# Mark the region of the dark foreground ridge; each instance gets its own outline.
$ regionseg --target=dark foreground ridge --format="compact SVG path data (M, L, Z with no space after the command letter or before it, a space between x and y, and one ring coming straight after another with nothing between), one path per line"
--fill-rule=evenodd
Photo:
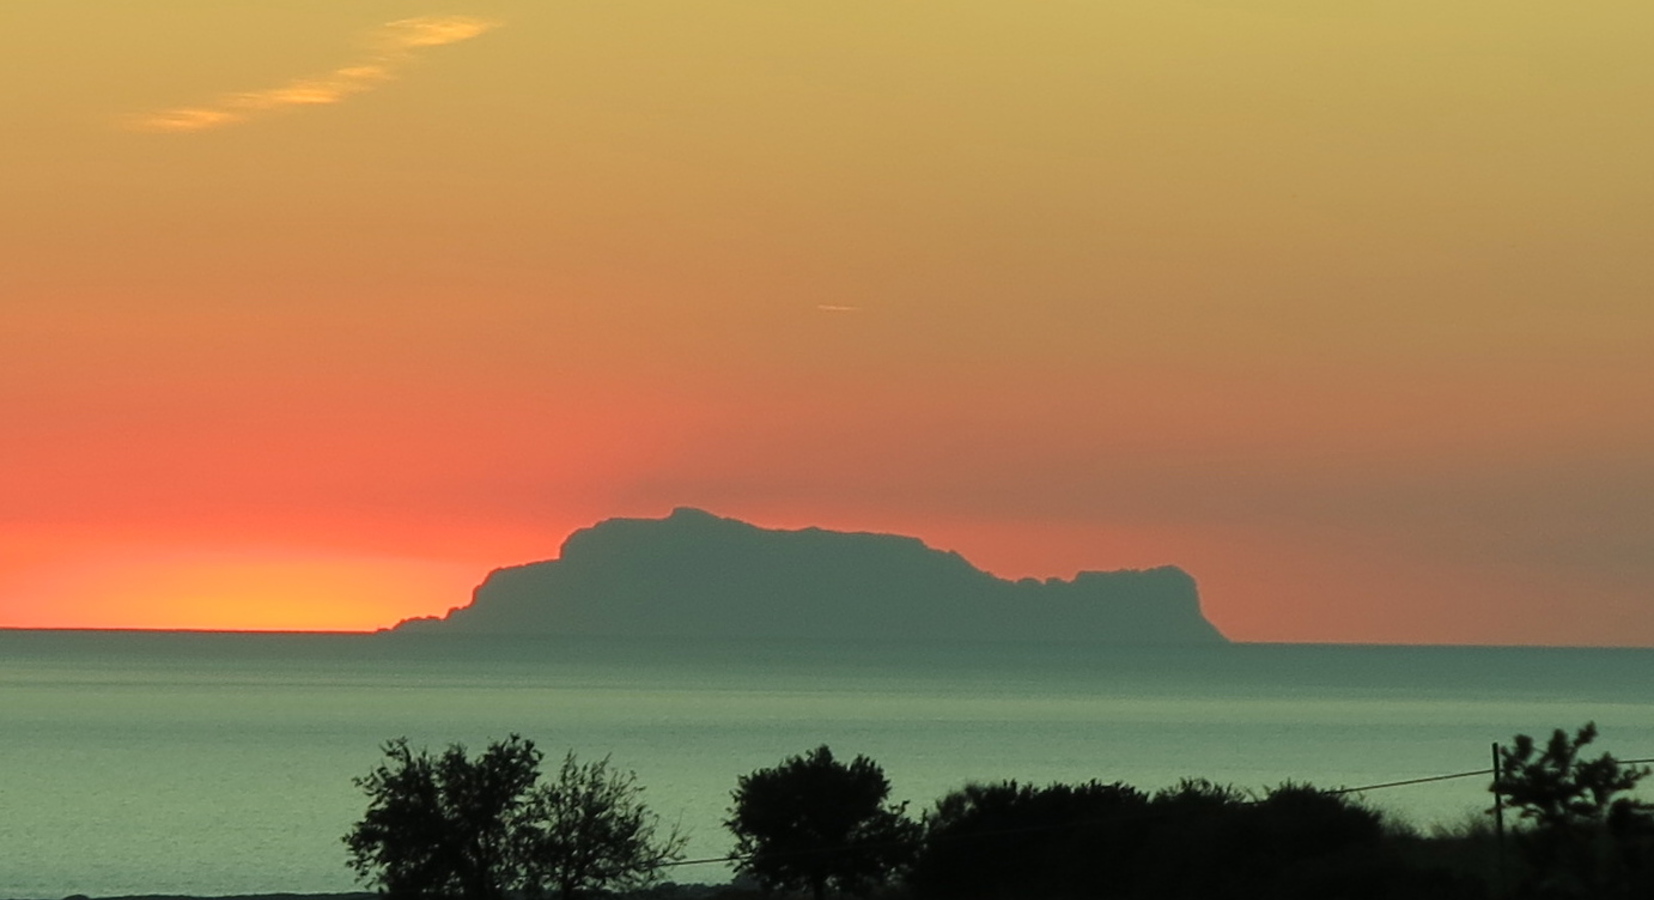
M1225 642L1223 636L1203 617L1194 579L1177 567L1081 573L1071 582L1059 579L1006 581L974 567L957 553L937 550L912 537L808 528L794 531L765 529L695 509L680 508L664 519L610 519L569 536L558 559L495 570L474 592L473 602L442 617L404 620L395 631L434 633L709 638L989 641L1184 644Z

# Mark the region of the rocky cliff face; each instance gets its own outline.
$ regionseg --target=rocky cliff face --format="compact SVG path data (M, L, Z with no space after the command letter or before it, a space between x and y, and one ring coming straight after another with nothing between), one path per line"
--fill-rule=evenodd
M569 536L559 559L494 570L475 591L472 604L438 619L409 620L397 630L433 632L706 638L790 638L1070 642L1075 643L1213 643L1225 640L1201 613L1194 579L1178 568L1082 573L1074 579L1006 581L977 569L956 553L934 550L913 537L806 529L795 531L770 530L692 509L678 509L665 519L611 519Z

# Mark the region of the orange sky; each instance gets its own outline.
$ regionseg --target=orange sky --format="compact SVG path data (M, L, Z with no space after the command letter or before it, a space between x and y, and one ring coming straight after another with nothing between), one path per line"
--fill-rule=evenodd
M1644 4L1196 2L632 2L297 0L276 4L51 2L0 4L0 411L0 626L367 629L460 604L490 567L552 556L568 531L614 515L658 515L687 504L773 526L820 526L913 533L1007 577L1175 562L1199 578L1208 614L1231 637L1248 640L1654 645L1654 168L1653 12Z

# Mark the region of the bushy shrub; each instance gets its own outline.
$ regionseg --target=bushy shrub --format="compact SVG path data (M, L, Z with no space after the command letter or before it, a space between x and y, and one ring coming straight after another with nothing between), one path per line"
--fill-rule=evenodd
M926 818L926 842L912 872L911 883L916 897L980 900L1057 898L1066 896L1129 897L1136 868L1133 858L1140 848L1147 797L1128 785L1093 783L1039 787L1011 782L969 785L942 798Z
M1393 845L1381 814L1350 796L1289 783L1259 796L1202 780L1189 780L1149 797L1127 785L1095 782L1037 787L1010 782L967 786L942 798L926 818L926 838L909 882L916 900L1069 900L1073 898L1165 900L1277 900L1473 898L1483 896L1480 883L1451 874L1408 867Z

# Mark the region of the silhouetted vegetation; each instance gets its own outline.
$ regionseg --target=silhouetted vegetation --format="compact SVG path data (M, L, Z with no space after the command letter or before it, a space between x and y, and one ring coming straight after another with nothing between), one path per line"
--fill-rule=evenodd
M642 801L635 773L611 770L608 757L582 765L571 751L566 755L555 780L532 793L527 810L527 826L523 832L521 854L529 893L538 893L545 887L555 888L562 900L570 900L593 889L639 889L653 882L663 864L682 858L685 837L674 827L660 834L658 818Z
M1193 779L1150 797L1124 784L1051 785L1039 788L1010 782L968 786L941 799L926 820L926 839L910 880L918 900L993 900L1059 898L1278 898L1468 896L1451 874L1411 869L1393 846L1381 814L1349 798L1303 785L1284 785L1259 798L1230 787Z
M1654 807L1629 795L1650 772L1649 768L1625 765L1606 753L1593 759L1581 759L1581 750L1597 738L1595 723L1586 723L1571 738L1565 731L1557 728L1542 749L1529 735L1517 735L1512 746L1499 748L1499 776L1492 787L1527 825L1513 835L1524 867L1516 888L1519 896L1541 898L1609 898L1654 896Z
M737 884L719 887L652 884L662 868L682 858L683 838L674 829L661 837L633 776L567 755L554 782L539 783L540 752L515 734L472 760L458 744L437 757L392 740L381 765L356 782L371 798L368 813L346 837L357 873L392 897L494 900L556 892L566 899L621 889L652 900L733 900L787 893L872 895L918 900L1463 900L1654 897L1654 807L1631 795L1650 770L1603 756L1582 758L1597 729L1590 723L1571 735L1559 730L1542 746L1523 734L1498 751L1500 765L1492 785L1513 822L1508 834L1487 816L1423 834L1396 823L1349 792L1289 782L1261 794L1194 778L1151 794L1117 781L1037 786L1011 781L966 785L943 796L917 823L889 799L891 787L881 767L864 755L844 764L825 746L738 778L726 826L736 837Z
M972 898L1088 896L1124 896L1114 892L1124 867L1142 848L1141 827L1148 800L1135 789L1119 784L1054 785L1038 788L1012 782L968 785L942 798L925 818L925 841L910 878L917 898Z
M367 813L344 838L354 871L392 898L464 898L468 900L499 900L510 895L540 896L553 888L566 900L592 889L641 887L653 881L663 863L680 858L684 839L674 831L658 837L656 818L641 801L634 774L613 771L606 760L582 765L570 752L552 783L540 784L541 752L529 741L514 734L471 759L462 745L454 744L438 756L412 749L404 738L384 745L385 759L367 775L354 781L370 798Z
M863 896L902 870L911 859L920 829L905 814L905 807L888 805L890 786L881 768L863 755L846 764L836 760L826 745L802 755L788 758L777 766L739 777L727 826L737 839L738 869L769 889L808 890L818 900L830 889Z
M463 746L455 744L438 756L412 749L404 738L384 745L385 760L354 783L369 796L369 810L344 838L351 854L351 865L362 879L394 898L464 897L468 900L496 900L520 884L522 870L514 848L528 794L538 778L539 753L530 742L513 734L507 741L493 742L481 756L470 760Z

